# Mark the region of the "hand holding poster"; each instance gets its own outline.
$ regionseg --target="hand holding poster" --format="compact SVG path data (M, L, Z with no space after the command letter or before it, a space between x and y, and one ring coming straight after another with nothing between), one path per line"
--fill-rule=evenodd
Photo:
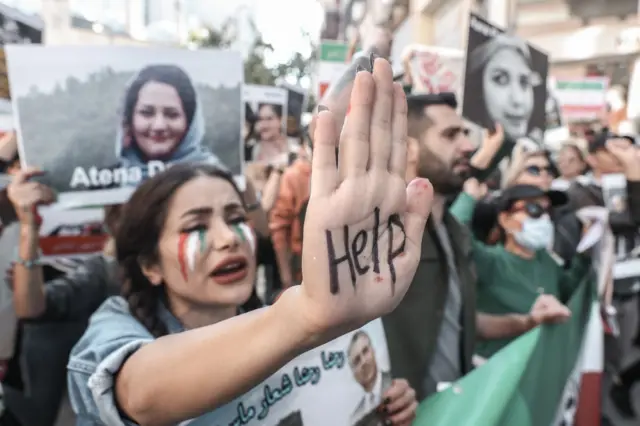
M58 192L58 202L65 207L117 204L123 202L141 180L162 170L173 162L203 161L221 164L237 176L242 174L242 160L240 151L242 66L241 56L235 52L114 46L95 47L7 46L6 52L22 162L24 166L35 166L47 172L42 181Z
M378 416L377 409L382 402L382 395L391 384L390 366L385 336L381 320L375 320L357 331L349 333L298 357L251 391L212 413L199 419L190 425L249 426L257 425L266 426L340 425L348 426L384 425L384 421Z
M525 137L541 144L546 123L546 103L548 64L548 56L517 37L506 34L475 14L471 14L469 22L469 30L462 113L465 118L485 128L492 129L496 123L502 124L507 139L513 142Z

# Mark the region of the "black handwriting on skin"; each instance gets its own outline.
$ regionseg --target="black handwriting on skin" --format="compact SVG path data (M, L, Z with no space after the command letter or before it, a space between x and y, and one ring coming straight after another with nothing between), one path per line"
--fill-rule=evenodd
M345 356L344 352L340 351L333 352L329 351L330 352L321 351L321 357L322 365L324 370L329 370L335 367L338 369L342 369L345 364Z
M295 367L293 373L295 383L297 387L303 386L309 383L312 385L316 385L320 381L321 375L321 368L313 366L315 367Z
M362 264L361 257L366 247L369 236L368 232L364 230L358 231L351 239L349 226L344 226L342 230L342 236L344 247L344 255L339 256L334 245L332 231L326 230L325 235L328 249L330 290L331 294L338 294L340 286L338 280L338 266L346 261L350 273L351 283L355 289L357 277L365 275L371 268L375 274L380 274L380 256L378 242L380 237L379 233L380 223L380 210L376 207L374 211L374 225L372 229L371 253L371 264ZM390 273L392 294L395 294L396 272L393 261L405 251L406 234L403 222L398 214L393 214L388 218L387 225L388 238L387 261ZM394 235L397 231L402 235L401 245L394 247Z
M247 425L251 420L255 418L256 414L256 410L252 405L246 408L242 402L237 405L237 416L229 424L229 426L240 426Z
M264 397L261 403L262 409L257 418L260 420L264 420L268 416L270 408L292 392L293 388L293 384L288 374L284 374L282 377L280 387L277 386L272 389L269 385L265 385L264 390Z

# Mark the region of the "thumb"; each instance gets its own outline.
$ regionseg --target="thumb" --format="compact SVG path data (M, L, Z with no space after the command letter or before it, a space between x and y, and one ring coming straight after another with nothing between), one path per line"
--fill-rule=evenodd
M405 230L408 238L416 242L419 248L420 244L427 220L431 211L433 199L433 188L428 179L416 178L410 182L406 190L407 204L407 209L405 217Z

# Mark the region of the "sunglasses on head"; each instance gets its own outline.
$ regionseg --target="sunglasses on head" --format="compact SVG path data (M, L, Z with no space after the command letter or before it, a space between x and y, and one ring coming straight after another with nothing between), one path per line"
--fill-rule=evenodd
M550 165L542 167L540 166L533 165L525 168L525 171L529 174L536 176L540 176L544 170L548 175L552 175L553 173L553 169Z
M539 218L548 213L548 208L545 207L538 203L532 202L528 202L520 207L514 207L509 211L513 212L517 212L524 211L530 217L535 219Z

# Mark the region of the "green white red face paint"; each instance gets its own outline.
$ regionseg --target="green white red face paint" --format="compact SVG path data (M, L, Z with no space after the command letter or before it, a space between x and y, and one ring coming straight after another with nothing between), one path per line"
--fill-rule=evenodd
M248 242L251 248L252 253L255 253L255 239L253 231L249 225L245 223L238 224L233 224L234 230L243 242Z
M206 236L206 230L203 229L195 231L181 233L179 240L178 254L181 272L186 282L189 273L194 271L197 256L205 253L207 247ZM240 241L249 243L252 253L255 253L256 247L255 237L252 229L247 223L233 224L233 229Z
M189 233L185 232L180 235L178 253L181 271L183 277L186 281L188 277L188 273L193 271L195 268L195 260L198 253L203 254L206 249L206 232L203 228Z

